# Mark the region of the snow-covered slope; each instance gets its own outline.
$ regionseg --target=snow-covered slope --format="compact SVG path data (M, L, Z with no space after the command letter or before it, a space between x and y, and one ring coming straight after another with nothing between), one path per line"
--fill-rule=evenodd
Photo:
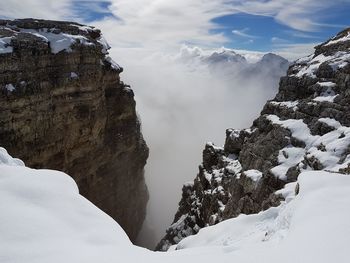
M52 170L36 170L25 167L21 161L11 158L4 149L0 147L0 258L0 262L104 262L103 257L110 258L121 252L132 244L123 230L111 217L104 213L79 194L77 185L71 177L61 172Z
M227 220L217 225L201 229L198 234L184 239L177 245L176 249L219 247L223 253L229 253L233 262L255 262L258 258L258 262L347 262L349 258L347 245L349 241L350 227L349 219L350 211L349 207L350 203L350 176L320 171L303 172L298 178L300 193L294 198L295 183L290 183L280 192L284 194L287 200L279 206L253 215L241 215L234 219Z
M50 170L36 170L25 167L21 161L11 158L4 148L0 149L0 262L13 263L73 263L82 262L86 263L137 262L202 262L254 262L258 259L262 262L276 263L280 261L293 263L298 262L336 263L348 262L347 247L350 241L350 209L350 176L319 171L315 172L304 172L299 177L299 194L295 197L296 183L287 184L280 192L287 198L280 206L254 215L243 215L201 230L198 235L187 238L178 244L175 251L163 252L153 252L133 246L120 226L109 217L79 194L76 184L69 176L61 172Z

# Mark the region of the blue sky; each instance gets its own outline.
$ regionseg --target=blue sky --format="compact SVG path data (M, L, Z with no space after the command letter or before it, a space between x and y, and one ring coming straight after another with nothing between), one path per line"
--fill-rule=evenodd
M240 12L236 10L234 14L223 15L211 19L210 22L215 23L215 28L208 30L213 34L223 34L226 39L224 46L229 48L249 50L262 51L264 52L273 50L277 47L282 47L294 44L312 44L324 41L334 35L345 27L350 25L350 1L339 1L339 3L328 7L318 9L313 13L310 14L306 13L305 16L314 16L316 20L315 25L312 29L300 29L294 28L282 21L278 21L273 15L259 14L254 14L247 12ZM109 8L112 2L108 1L102 1L92 5L91 2L77 1L76 10L84 10L84 19L88 22L99 20L112 17L119 20L118 11L113 13ZM184 39L184 43L197 44L193 43L189 40Z
M221 28L213 30L217 33L222 31L230 40L230 42L226 44L227 47L241 49L264 51L272 49L275 46L296 43L310 43L321 42L336 34L346 26L349 25L349 21L350 5L346 9L340 10L332 17L329 17L322 22L326 24L320 27L316 30L311 32L296 30L278 22L272 17L257 15L252 15L243 13L219 17L213 20L214 22L219 24Z
M94 25L102 29L107 39L114 49L142 49L148 53L159 51L179 50L179 45L188 44L203 47L218 48L223 46L229 48L267 52L272 51L291 57L303 55L311 50L313 46L326 40L350 24L350 0L218 0L94 0L8 0L0 2L0 17L11 18L31 17L48 19L71 20Z

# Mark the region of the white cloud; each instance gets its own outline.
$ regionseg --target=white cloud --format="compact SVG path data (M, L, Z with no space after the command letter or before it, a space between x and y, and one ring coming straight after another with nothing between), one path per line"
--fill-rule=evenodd
M277 37L273 37L272 36L271 41L273 44L288 43L289 41L288 40Z
M205 47L216 47L225 44L230 41L220 30L220 25L214 23L213 19L225 15L240 13L244 13L263 16L269 16L293 29L301 31L314 31L323 26L331 26L323 24L319 16L326 9L347 1L341 0L302 0L298 1L282 0L185 0L110 0L110 5L102 9L98 3L107 2L102 0L62 0L58 1L50 0L8 0L0 3L0 16L4 17L15 18L31 17L51 19L72 19L83 22L86 15L84 11L79 12L79 7L88 6L96 12L109 12L115 16L91 22L101 28L109 41L114 48L129 48L142 50L148 54L155 51L176 50L183 42ZM249 34L247 28L242 30L235 29L231 32L237 36L254 40L256 36Z
M321 43L302 43L300 44L278 44L274 45L272 52L277 54L291 61L293 61L302 57L312 54L314 51L314 47L320 44Z
M246 38L258 38L258 36L252 35L245 32L249 31L249 28L245 28L241 30L232 30L232 33L235 35Z
M232 0L231 3L232 11L272 17L277 21L294 29L304 31L308 31L310 32L319 30L324 24L320 23L320 13L325 10L343 3L347 3L349 1L339 0L330 1L326 0L301 0L297 1L283 0L252 0L248 1L242 0Z
M167 55L148 58L135 57L130 54L125 62L126 68L123 79L132 86L135 91L138 109L141 114L144 135L150 147L150 156L147 167L146 179L150 192L150 198L146 222L140 240L141 244L151 246L156 244L165 233L165 228L169 226L176 211L181 195L182 184L188 181L192 181L198 171L198 166L201 161L201 155L205 142L212 141L218 145L223 145L225 137L225 129L230 127L239 128L249 127L260 111L266 100L272 98L277 90L280 75L284 73L279 63L273 63L252 65L248 63L238 55L233 53L226 49L212 50L204 50L196 47L189 48L184 45L179 54L172 56ZM239 51L251 62L256 62L264 54L256 52Z
M99 27L101 27L109 39L113 42L112 45L118 47L141 47L150 50L165 50L176 49L183 43L189 43L204 46L216 46L229 41L224 35L219 33L213 33L212 31L220 26L212 22L212 19L229 13L229 10L223 0L218 0L214 1L210 0L179 0L175 1L165 0L113 0L110 10L118 19L107 19L94 23Z
M315 34L305 32L294 30L285 30L284 32L291 36L298 38L309 39L319 39L319 37Z
M73 16L71 8L71 0L32 0L28 1L18 0L10 0L6 1L1 1L0 6L0 16L4 18L27 18L32 17L36 18L53 19L67 19Z

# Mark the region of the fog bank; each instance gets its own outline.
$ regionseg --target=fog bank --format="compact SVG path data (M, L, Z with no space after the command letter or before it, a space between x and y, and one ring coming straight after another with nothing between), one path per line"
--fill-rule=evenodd
M194 48L183 47L179 53L172 56L154 55L141 59L135 54L112 54L125 69L122 78L125 82L131 85L136 94L137 108L142 121L143 134L150 149L150 155L146 169L146 180L150 194L146 219L142 230L140 234L138 244L153 249L164 235L167 227L171 224L181 197L181 190L183 183L193 180L197 173L205 143L211 141L218 145L223 145L225 137L225 128L245 128L250 126L253 120L257 117L265 102L273 97L277 90L279 77L286 71L286 65L276 57L267 57L260 62L262 54L256 54L253 61L260 61L253 64L246 61L244 57L228 51L222 50L215 53Z

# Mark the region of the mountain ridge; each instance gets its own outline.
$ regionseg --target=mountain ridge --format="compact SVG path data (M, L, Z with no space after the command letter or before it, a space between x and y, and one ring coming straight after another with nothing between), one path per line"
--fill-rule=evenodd
M165 237L161 240L156 249L165 250L181 241L185 237L196 234L201 228L218 223L230 218L236 217L240 214L254 214L273 206L278 206L284 197L276 192L288 183L296 181L301 172L311 170L325 170L337 173L349 174L350 170L350 130L349 116L350 62L349 58L350 54L350 29L346 29L331 39L316 47L314 54L296 61L289 68L287 76L281 78L279 91L273 100L267 102L264 107L259 118L255 120L250 128L241 130L226 129L226 139L224 147L218 147L211 143L206 144L203 154L203 161L199 168L199 172L194 181L183 186L181 200L172 225L167 229Z

